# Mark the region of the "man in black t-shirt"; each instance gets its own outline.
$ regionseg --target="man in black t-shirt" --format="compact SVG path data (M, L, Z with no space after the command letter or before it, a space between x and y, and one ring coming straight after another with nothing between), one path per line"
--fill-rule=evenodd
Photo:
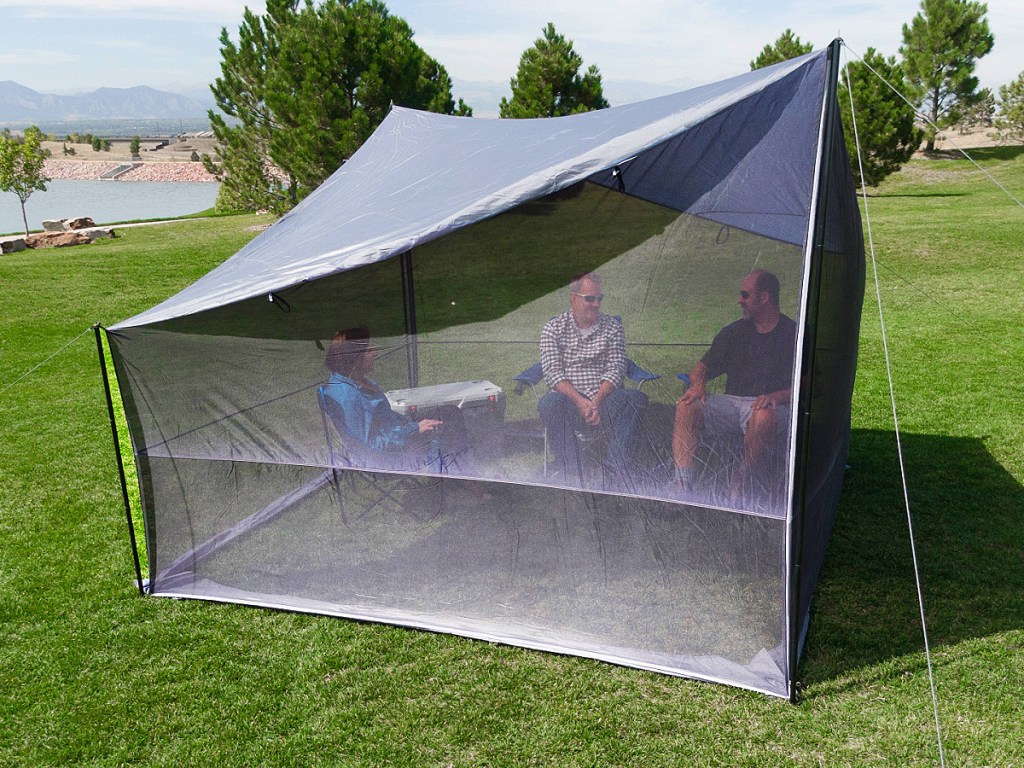
M779 430L788 427L796 332L795 322L779 311L779 282L775 274L757 269L744 279L738 296L743 317L722 329L714 339L710 348L689 374L690 386L676 404L673 438L673 452L677 481L684 491L692 489L694 479L694 459L701 433L706 428L721 432L742 433L743 453L741 464L733 472L731 491L735 500L750 469L756 464ZM725 395L706 394L706 383L724 373L726 377Z

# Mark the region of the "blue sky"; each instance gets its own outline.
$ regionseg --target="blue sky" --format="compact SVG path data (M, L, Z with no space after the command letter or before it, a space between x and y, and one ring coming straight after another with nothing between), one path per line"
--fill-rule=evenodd
M852 52L861 53L870 45L887 54L897 54L903 25L919 11L919 0L841 0L829 3L806 0L616 0L547 0L389 0L388 9L410 22L419 44L446 67L456 81L455 95L465 97L481 117L493 113L497 99L508 94L508 79L514 75L520 54L538 37L548 20L573 41L586 64L600 67L607 95L614 105L715 80L747 70L751 59L787 27L819 48L841 34ZM219 34L222 26L235 35L245 3L232 0L0 0L0 27L6 34L0 53L0 80L13 80L41 92L60 93L97 88L147 85L190 95L204 93L219 71ZM990 0L988 18L996 40L994 51L978 63L981 84L994 88L1015 78L1024 68L1024 1ZM249 3L259 12L263 3Z

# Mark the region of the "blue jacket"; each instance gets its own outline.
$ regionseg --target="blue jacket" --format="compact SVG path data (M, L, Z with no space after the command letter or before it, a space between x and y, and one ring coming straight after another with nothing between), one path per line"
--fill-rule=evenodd
M351 378L332 372L324 393L339 405L345 418L344 431L378 452L401 450L409 445L411 438L419 435L419 426L417 422L393 411L385 395L376 382L371 380L374 389L371 393L361 388Z

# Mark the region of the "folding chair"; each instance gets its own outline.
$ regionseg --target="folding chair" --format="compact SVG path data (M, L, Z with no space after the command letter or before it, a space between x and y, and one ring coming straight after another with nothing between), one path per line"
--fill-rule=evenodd
M539 389L543 376L542 364L538 362L512 378L515 383L513 391L516 395L522 395L528 386L538 402L542 394ZM627 357L625 377L627 381L631 381L637 384L637 389L642 390L643 384L660 378L660 375L646 370ZM601 433L592 429L584 428L576 431L576 438L584 455L593 456L597 447L602 441ZM543 476L547 478L550 456L548 432L542 421L537 436L543 439Z
M420 517L405 501L406 492L440 488L441 482L435 477L414 476L407 473L428 471L440 474L443 470L443 463L439 447L433 442L429 453L409 453L376 451L351 434L347 428L344 411L337 402L326 394L326 387L322 384L316 390L328 453L333 486L338 495L342 519L347 521L346 494L341 485L343 479L347 481L351 495L362 498L366 503L364 513L388 505L402 511L411 511L414 516ZM432 498L428 511L430 517L436 516L441 500ZM359 480L365 481L369 493L362 492L358 486Z
M695 457L696 484L712 503L727 505L736 501L730 497L733 474L742 462L744 453L743 435L713 433L711 429L704 429L697 444L697 453ZM745 500L759 499L776 508L783 503L785 466L788 459L788 431L777 431L771 444L747 478L741 493ZM690 376L686 373L677 373L676 377L682 382L684 390L690 386Z

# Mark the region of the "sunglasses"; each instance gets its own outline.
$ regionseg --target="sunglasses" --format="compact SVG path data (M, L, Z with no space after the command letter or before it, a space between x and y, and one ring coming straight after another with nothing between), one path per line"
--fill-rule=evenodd
M580 296L587 304L593 303L597 303L602 301L604 296L603 293L597 294L582 294L573 292L573 295Z

